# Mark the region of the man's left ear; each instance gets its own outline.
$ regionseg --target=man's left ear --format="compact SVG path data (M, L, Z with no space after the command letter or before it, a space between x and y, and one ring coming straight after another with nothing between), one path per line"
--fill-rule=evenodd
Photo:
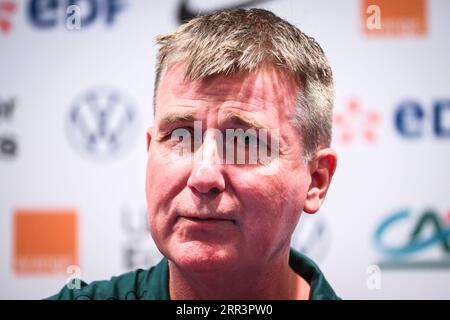
M337 162L337 155L335 151L329 148L324 148L317 151L314 159L310 161L309 167L311 179L311 182L309 186L303 210L307 213L313 214L317 212L321 206L324 200L336 168Z
M149 127L147 130L146 134L147 150L148 151L149 149L152 137L152 131L153 127Z

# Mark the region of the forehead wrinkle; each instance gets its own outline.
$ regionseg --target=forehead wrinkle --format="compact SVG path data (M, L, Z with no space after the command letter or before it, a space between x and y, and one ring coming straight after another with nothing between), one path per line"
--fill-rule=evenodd
M163 85L167 84L171 93L176 97L190 99L199 99L208 101L227 100L237 100L254 104L266 100L278 100L279 103L286 98L286 91L290 92L295 91L295 81L284 72L279 70L272 66L262 67L252 72L241 72L225 76L221 74L207 77L202 79L192 81L184 79L184 63L178 62L168 67L161 84Z
M242 110L259 113L258 111L270 111L269 119L275 120L274 116L279 119L289 119L294 109L299 88L294 78L283 71L271 65L262 67L252 72L241 72L227 76L223 75L217 75L197 80L185 80L184 75L183 63L179 62L168 66L167 70L163 77L161 84L165 86L166 94L159 102L161 106L166 105L176 106L182 101L196 109L201 106L207 107L212 103L219 105L222 107L234 105L239 105Z

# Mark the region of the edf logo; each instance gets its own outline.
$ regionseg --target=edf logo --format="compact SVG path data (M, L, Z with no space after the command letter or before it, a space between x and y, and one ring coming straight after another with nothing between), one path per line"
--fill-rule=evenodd
M421 138L427 135L432 135L438 138L450 138L450 100L436 100L432 106L431 110L427 110L421 103L413 100L403 102L398 106L394 116L395 126L398 132L403 136L407 138Z
M97 20L103 20L106 25L109 26L115 22L118 14L124 9L123 1L119 0L31 0L28 4L28 13L31 23L36 27L46 29L55 27L66 24L66 19L70 18L67 9L71 6L80 6L81 16L80 18L82 27L88 26L92 24Z

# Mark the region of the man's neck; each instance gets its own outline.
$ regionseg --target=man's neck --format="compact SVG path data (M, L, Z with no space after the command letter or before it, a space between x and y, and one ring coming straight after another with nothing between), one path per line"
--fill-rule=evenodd
M256 299L273 300L277 299L292 300L304 300L309 299L310 287L306 280L292 270L288 264L288 255L287 258L283 259L277 263L272 263L263 267L258 268L246 269L242 268L228 272L219 271L203 272L185 272L173 263L169 261L169 286L170 296L172 300L189 299L209 299L213 300L232 299Z

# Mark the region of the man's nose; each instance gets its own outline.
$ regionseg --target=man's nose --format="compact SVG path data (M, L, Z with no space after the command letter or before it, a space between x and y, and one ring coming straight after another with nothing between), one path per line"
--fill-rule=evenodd
M222 170L221 158L217 148L222 146L220 139L214 131L207 131L201 148L196 151L201 153L200 154L196 154L192 170L187 183L189 187L194 189L201 193L207 193L211 191L216 193L223 192L225 188L225 181Z

